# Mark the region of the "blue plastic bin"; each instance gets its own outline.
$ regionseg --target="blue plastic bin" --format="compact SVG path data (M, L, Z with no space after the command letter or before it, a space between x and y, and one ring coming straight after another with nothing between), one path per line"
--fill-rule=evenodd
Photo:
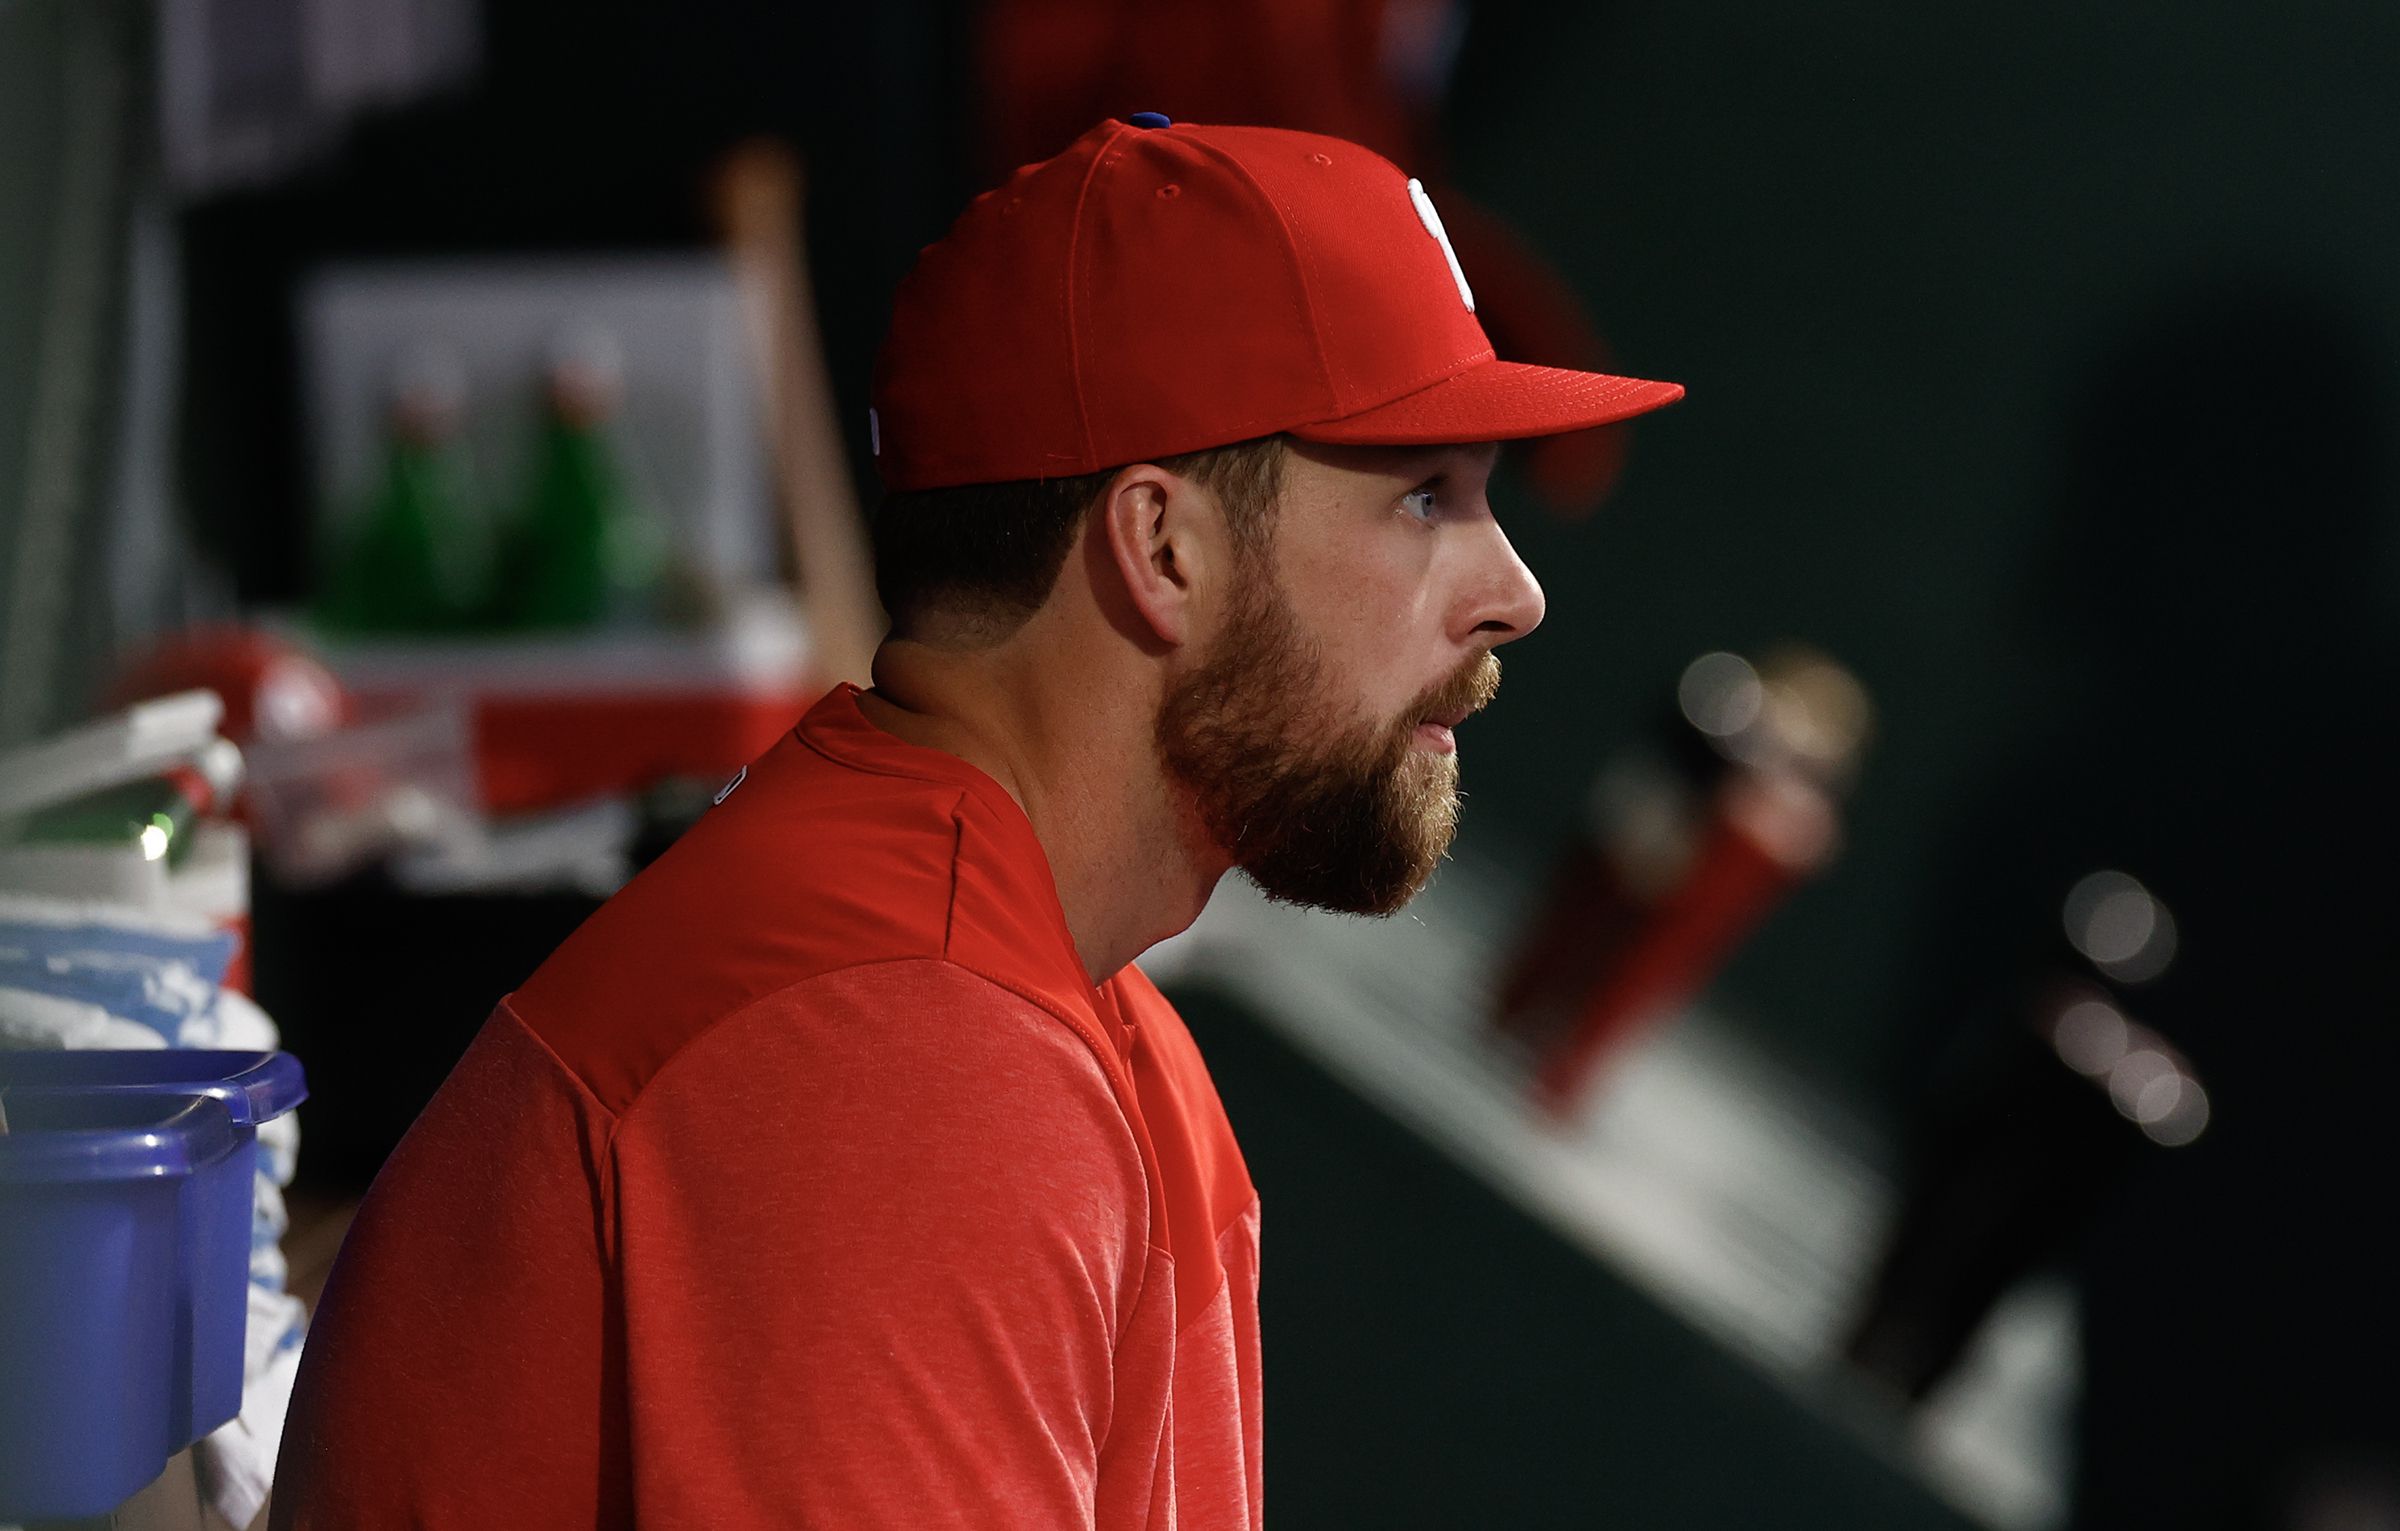
M191 1310L180 1272L184 1192L196 1176L222 1169L237 1157L236 1135L223 1103L201 1096L10 1092L4 1099L9 1131L0 1137L0 1521L104 1515L156 1477L180 1446L177 1419L187 1408Z
M220 1101L230 1118L238 1147L232 1161L196 1174L186 1188L179 1260L194 1318L182 1405L172 1424L185 1445L237 1415L243 1392L248 1281L258 1126L295 1108L307 1095L302 1067L289 1053L221 1050L153 1049L0 1052L0 1102L60 1091L153 1095L207 1095Z

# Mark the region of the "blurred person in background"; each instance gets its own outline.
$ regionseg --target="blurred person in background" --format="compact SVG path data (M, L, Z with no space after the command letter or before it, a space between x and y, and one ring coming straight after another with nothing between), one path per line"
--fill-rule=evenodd
M901 288L876 387L877 579L894 623L866 692L839 686L500 1007L367 1197L318 1311L284 1443L275 1525L1259 1526L1258 1201L1202 1059L1134 957L1190 923L1231 868L1286 902L1380 916L1405 905L1446 850L1457 818L1455 728L1497 689L1495 650L1538 624L1544 601L1485 500L1497 442L1595 427L1672 402L1678 386L1498 361L1474 315L1474 295L1424 187L1354 143L1282 130L1190 127L1148 113L1104 124L974 203Z
M2065 1261L2082 1289L2084 1344L2075 1525L2311 1529L2400 1524L2399 1262L2388 1234L2388 1188L2400 1160L2389 1126L2399 1075L2400 889L2388 872L2400 840L2386 757L2396 716L2385 532L2392 516L2389 361L2356 317L2287 282L2224 283L2146 317L2118 338L2075 407L2032 611L2043 624L2050 725L1998 773L1943 863L1913 1014L1925 1152L1957 1158L1960 1119L2025 1128L2036 1099L1987 1099L2062 957L2061 900L2100 870L2139 879L2172 919L2151 936L2157 958L2116 986L2124 1013L2173 1043L2207 1083L2207 1129L2186 1147L2091 1156L2025 1173L2055 1177L2039 1194L2090 1209L2087 1219L2051 1230L2057 1247L1989 1252L1991 1259ZM2019 1135L2020 1159L2049 1152Z

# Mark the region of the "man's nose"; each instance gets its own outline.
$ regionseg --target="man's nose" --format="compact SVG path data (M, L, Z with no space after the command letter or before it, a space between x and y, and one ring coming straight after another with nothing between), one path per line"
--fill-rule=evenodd
M1470 612L1475 640L1494 647L1529 634L1541 622L1547 606L1541 586L1495 522L1485 522L1490 545L1482 550Z

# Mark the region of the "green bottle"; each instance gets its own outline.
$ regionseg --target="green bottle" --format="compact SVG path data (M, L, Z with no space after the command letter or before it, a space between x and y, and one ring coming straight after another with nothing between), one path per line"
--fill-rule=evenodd
M622 398L622 375L613 344L604 335L586 334L560 350L547 371L544 416L528 501L518 520L503 602L514 625L535 630L650 624L658 619L666 559L663 534L656 520L631 492L611 431Z
M339 552L317 608L328 627L363 633L442 633L472 627L483 617L488 599L489 547L483 521L471 508L457 435L461 387L456 369L439 357L418 356L405 363L394 381L383 472L355 529Z

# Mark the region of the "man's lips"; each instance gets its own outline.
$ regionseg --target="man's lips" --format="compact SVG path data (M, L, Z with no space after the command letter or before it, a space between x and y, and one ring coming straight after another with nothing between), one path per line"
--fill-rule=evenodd
M1413 741L1419 746L1443 754L1456 753L1455 727L1489 703L1497 689L1498 665L1487 652L1480 660L1422 698L1428 709L1421 714L1413 730Z
M1455 754L1457 747L1453 729L1475 710L1471 707L1459 707L1435 712L1426 716L1419 721L1413 733L1416 743L1437 753Z

